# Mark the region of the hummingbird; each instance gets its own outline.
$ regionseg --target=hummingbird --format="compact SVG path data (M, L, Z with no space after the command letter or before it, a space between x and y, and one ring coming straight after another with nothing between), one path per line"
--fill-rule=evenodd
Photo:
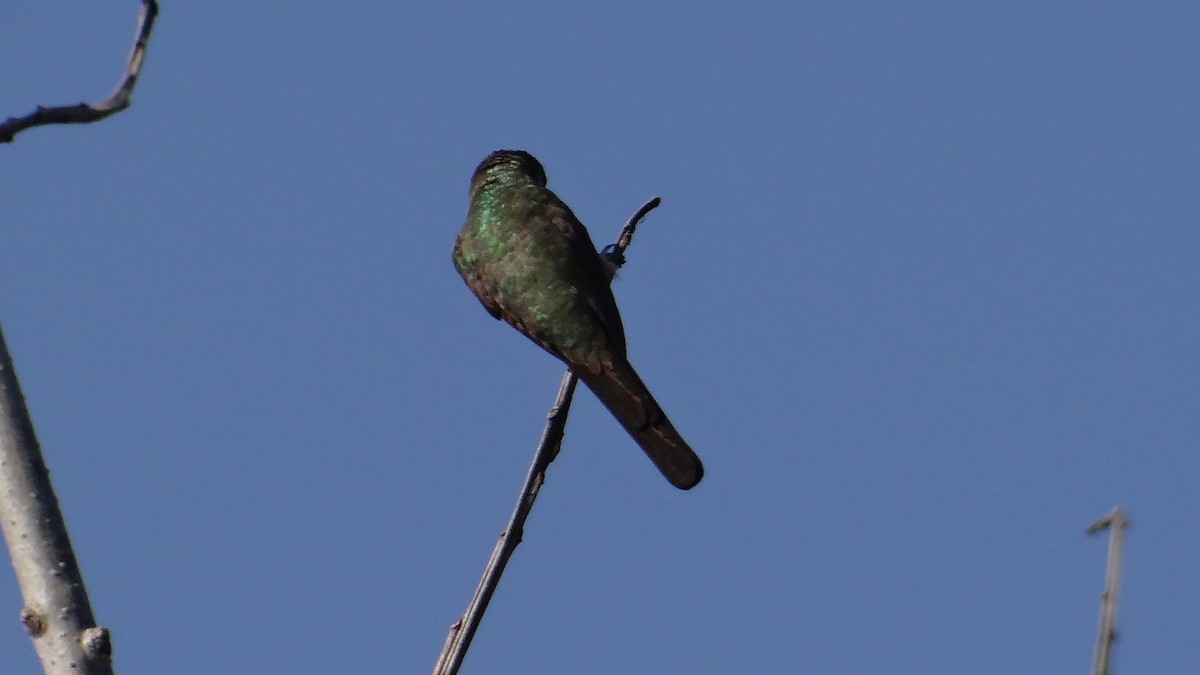
M548 179L540 162L526 151L500 150L489 154L475 170L470 182L470 202L466 221L454 244L453 263L471 291L494 318L502 319L565 364L592 390L673 486L687 491L699 483L703 475L702 462L670 422L626 357L626 337L610 283L615 266L601 258L588 232L568 206L546 187Z

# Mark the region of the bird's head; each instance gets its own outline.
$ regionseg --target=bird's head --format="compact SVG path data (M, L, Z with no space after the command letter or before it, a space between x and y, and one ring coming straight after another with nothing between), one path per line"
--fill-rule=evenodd
M470 193L472 197L486 184L508 184L521 181L529 181L540 187L545 187L547 183L545 171L539 161L529 153L519 150L498 150L487 156L479 165L472 176Z

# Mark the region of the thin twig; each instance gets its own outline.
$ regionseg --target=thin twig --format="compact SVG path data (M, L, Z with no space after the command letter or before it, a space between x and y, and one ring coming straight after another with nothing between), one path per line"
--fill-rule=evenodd
M10 117L0 125L0 143L12 142L16 134L29 128L42 125L88 123L101 120L129 107L131 103L131 95L141 71L154 22L158 13L157 0L143 0L134 42L122 80L107 98L96 104L81 103L74 105L51 107L38 106L32 113L22 117Z
M637 226L651 210L658 207L661 203L661 198L655 196L641 207L625 224L619 236L616 244L610 255L622 256L626 248L630 245ZM617 264L618 268L624 264L623 256Z
M513 512L489 559L482 578L464 615L452 625L434 670L433 675L455 675L458 671L503 573L517 546L523 538L524 526L544 482L549 465L559 453L571 402L578 378L569 369L564 375L555 401L548 414L548 420ZM627 221L614 245L606 248L604 254L616 269L624 264L624 251L630 244L637 225L647 214L661 203L660 198L655 197L644 205Z
M1087 528L1087 534L1094 535L1106 530L1111 530L1108 555L1105 589L1101 597L1101 615L1092 675L1109 675L1111 668L1111 652L1117 636L1115 625L1124 530L1129 523L1121 507L1117 507Z

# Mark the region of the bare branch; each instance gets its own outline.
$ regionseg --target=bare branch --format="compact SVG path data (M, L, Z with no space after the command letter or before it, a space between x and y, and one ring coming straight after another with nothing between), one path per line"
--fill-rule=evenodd
M131 95L140 73L153 26L158 12L157 0L142 0L142 9L140 13L136 35L123 78L111 94L104 100L95 104L81 103L74 105L51 107L38 106L33 113L22 117L10 117L0 125L0 143L12 142L16 134L31 127L55 124L89 123L101 120L129 107L131 103Z
M641 207L638 210L625 224L618 238L614 251L617 255L622 255L626 248L631 244L633 236L637 227L650 211L658 207L661 203L661 197L655 196ZM622 260L618 267L625 262Z
M107 628L97 626L64 521L3 334L0 331L0 521L25 603L19 618L32 639L46 675L112 675L112 636ZM32 114L19 118L10 118L0 125L0 142L11 142L18 132L39 125L95 122L127 108L142 67L151 31L159 9L156 0L143 0L137 32L123 79L108 97L99 103L47 108L39 106Z
M1112 531L1109 545L1105 589L1101 597L1101 615L1092 675L1108 675L1111 671L1111 651L1117 637L1117 632L1115 626L1123 541L1124 532L1129 523L1123 510L1118 506L1087 528L1086 533L1093 536L1107 529Z
M6 344L0 331L0 520L25 604L19 616L30 636L47 675L108 675L112 674L110 637L107 629L97 626L63 519Z
M525 523L543 484L550 464L559 454L577 378L569 369L564 375L557 397L548 414L548 420L510 520L494 548L481 580L464 615L452 625L434 670L433 675L455 675L458 671L503 573L517 546L522 541ZM605 256L614 266L614 270L624 264L624 251L631 242L636 227L649 211L657 207L662 201L655 197L637 211L626 223L614 245L605 248Z

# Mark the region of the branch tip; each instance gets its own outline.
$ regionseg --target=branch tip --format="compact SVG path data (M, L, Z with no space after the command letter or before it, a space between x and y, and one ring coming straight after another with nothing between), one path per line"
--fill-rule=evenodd
M122 80L107 98L93 105L84 102L74 105L48 107L40 105L36 106L34 112L22 117L10 117L0 124L0 143L12 142L17 134L32 127L56 124L79 124L99 121L131 106L131 95L140 73L158 9L157 0L143 0L132 50L128 59Z

